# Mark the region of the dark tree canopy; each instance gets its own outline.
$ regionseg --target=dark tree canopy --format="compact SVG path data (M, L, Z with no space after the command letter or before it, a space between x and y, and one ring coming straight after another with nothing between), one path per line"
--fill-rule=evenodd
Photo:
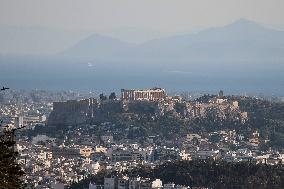
M73 183L68 187L71 189L82 189L87 188L89 183L92 182L101 185L103 184L104 177L108 177L111 175L127 175L130 177L138 177L155 179L157 178L161 179L164 183L174 183L180 185L184 185L192 187L206 187L214 189L232 189L255 188L260 189L277 188L284 188L284 168L283 164L273 165L261 164L257 164L253 162L237 162L239 163L220 161L209 160L199 160L185 161L167 162L158 166L153 169L149 166L141 165L133 169L124 171L124 172L118 174L115 172L107 172L104 170L100 172L96 175L92 175L87 178L82 180L77 183Z
M102 92L99 96L99 97L101 101L107 100L107 96L105 96Z
M17 159L18 152L16 152L14 147L15 147L16 142L14 138L16 129L11 129L2 127L2 120L0 120L0 189L21 189L25 188L25 185L21 179L21 178L24 174L24 172L21 168L17 161L16 157ZM8 88L2 87L1 92L10 88Z
M261 164L257 164L253 162L241 162L237 163L231 162L207 160L194 160L192 161L187 161L167 162L153 169L144 166L132 170L127 173L131 176L138 176L149 178L160 178L164 183L173 182L177 184L190 186L191 187L202 187L231 189L238 188L257 188L261 189L270 188L284 188L284 168L283 164L273 165Z
M11 189L19 189L24 188L24 184L21 179L21 178L24 174L24 172L19 165L16 160L18 153L14 150L15 140L13 139L15 130L10 130L12 131L4 131L1 133L0 144L0 188Z
M113 92L109 95L109 99L112 100L116 99L116 95L115 92Z

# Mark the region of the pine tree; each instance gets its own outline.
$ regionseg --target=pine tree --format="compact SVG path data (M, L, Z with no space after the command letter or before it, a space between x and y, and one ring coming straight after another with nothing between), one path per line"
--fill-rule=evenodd
M15 147L16 142L14 136L15 138L15 133L16 129L11 129L7 127L2 128L2 120L0 120L0 130L1 128L0 135L0 189L21 189L25 187L25 186L21 178L24 174L24 172L21 168L19 164L18 165L16 157L17 159L18 152L16 152L14 147Z
M24 188L24 185L21 179L21 178L24 174L24 173L21 168L17 162L16 158L18 154L14 149L15 142L14 137L15 129L11 129L9 130L5 129L1 134L0 143L0 188L11 189L19 189Z

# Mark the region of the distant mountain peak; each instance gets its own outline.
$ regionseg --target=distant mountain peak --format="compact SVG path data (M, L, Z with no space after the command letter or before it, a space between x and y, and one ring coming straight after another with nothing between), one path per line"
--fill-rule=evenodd
M255 24L255 22L245 18L239 18L241 19L237 19L237 20L232 23L234 24Z
M264 27L257 23L248 19L244 18L241 18L228 25L229 26L237 28L249 28L251 27L264 28Z

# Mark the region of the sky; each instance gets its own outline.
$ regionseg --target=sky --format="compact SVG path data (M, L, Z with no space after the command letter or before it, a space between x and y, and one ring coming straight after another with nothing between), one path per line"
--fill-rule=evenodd
M209 27L227 24L239 18L247 18L264 24L273 25L284 25L284 0L20 0L0 0L0 25L31 26L40 26L50 28L75 29L82 29L89 30L115 28L132 27L144 29L149 29L161 31L181 31L198 27Z
M28 41L34 41L38 43L31 51L36 52L49 51L55 53L51 50L58 51L71 45L94 32L111 36L130 42L142 42L156 38L176 34L187 33L211 27L223 26L241 18L245 18L276 29L284 30L284 0L19 0L0 0L0 39L7 49L3 49L0 44L0 52L8 53L14 49L24 52L28 50L24 45L19 49L17 47L17 41L23 38L27 39L38 37ZM42 49L38 48L41 38L45 38L46 49ZM7 33L11 33L13 39L11 43L6 37ZM46 33L42 35L42 30L51 31L50 38ZM13 31L6 29L12 27ZM53 44L47 44L48 41ZM29 31L25 32L28 27ZM32 32L29 30L36 30Z

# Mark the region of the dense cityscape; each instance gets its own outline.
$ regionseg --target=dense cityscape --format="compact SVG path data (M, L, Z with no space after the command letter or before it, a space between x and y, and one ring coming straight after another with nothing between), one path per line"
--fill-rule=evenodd
M23 128L17 132L16 148L19 153L17 160L25 172L24 181L28 188L87 188L91 189L102 188L109 189L116 188L120 189L137 188L211 188L213 185L195 182L172 180L162 175L158 177L148 176L142 177L143 173L140 169L155 170L170 162L185 162L206 161L233 163L252 163L256 165L264 164L271 166L281 165L278 181L274 179L276 185L282 184L284 152L283 113L284 104L281 98L274 102L257 97L239 96L225 96L222 90L216 95L205 94L191 100L186 99L179 95L168 96L164 89L160 88L132 90L122 89L119 98L114 92L109 95L100 94L96 99L91 93L83 95L75 92L49 92L43 91L23 92L2 92L1 99L0 115L6 128ZM226 184L225 188L229 188Z
M284 189L284 0L123 0L20 0L0 0L0 189Z

